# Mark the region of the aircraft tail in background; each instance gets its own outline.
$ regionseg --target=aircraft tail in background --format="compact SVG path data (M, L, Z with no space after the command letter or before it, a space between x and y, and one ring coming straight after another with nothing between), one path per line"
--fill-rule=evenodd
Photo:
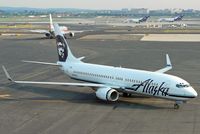
M50 29L49 28L50 32L53 32L54 30L53 24L52 15L50 14L49 13L50 25L49 27Z

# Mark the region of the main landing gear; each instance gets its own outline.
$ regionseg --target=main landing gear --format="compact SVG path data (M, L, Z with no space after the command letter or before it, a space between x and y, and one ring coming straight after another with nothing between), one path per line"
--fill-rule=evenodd
M179 109L180 108L180 104L184 103L182 102L184 101L176 101L175 100L174 109Z
M131 97L131 94L129 93L123 93L123 97Z

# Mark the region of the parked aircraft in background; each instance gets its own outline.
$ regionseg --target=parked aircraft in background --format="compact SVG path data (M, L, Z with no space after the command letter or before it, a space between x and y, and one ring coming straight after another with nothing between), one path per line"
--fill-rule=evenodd
M117 101L120 96L120 93L122 93L126 96L129 96L131 94L136 94L147 95L152 97L156 97L175 101L174 108L179 108L179 104L180 104L192 98L197 98L197 93L190 84L186 81L176 76L165 74L168 70L172 69L171 62L168 55L166 55L166 67L163 68L154 72L141 70L123 68L121 67L117 67L85 63L81 60L85 57L76 58L72 53L65 38L64 37L62 32L58 24L54 24L54 31L56 39L57 48L58 56L59 61L56 63L52 63L36 61L23 61L26 62L40 64L50 65L57 66L65 73L70 77L77 80L83 81L88 83L79 83L57 82L52 82L20 81L16 81L12 79L4 66L3 65L3 69L8 79L9 80L15 83L28 84L37 84L58 85L69 86L90 87L95 90L97 97L102 100L107 101Z
M55 38L54 31L55 31L53 26L53 22L51 14L49 15L50 21L50 23L49 30L41 30L43 29L39 30L41 29L36 30L38 29L34 30L30 30L31 32L45 34L45 36L49 38L50 39L51 39ZM75 33L81 33L85 31L81 31L69 30L68 27L64 26L59 26L61 32L66 38L67 36L74 37L75 35Z
M147 20L150 16L145 16L141 18L131 18L124 21L126 23L137 23L146 22Z
M173 22L182 20L183 16L184 15L178 15L178 16L171 18L161 18L157 20L160 22Z

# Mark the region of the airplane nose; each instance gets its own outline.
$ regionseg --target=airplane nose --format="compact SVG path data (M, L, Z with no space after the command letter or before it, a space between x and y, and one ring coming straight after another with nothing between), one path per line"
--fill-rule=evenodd
M193 94L196 98L198 95L198 94L193 88L194 94Z
M188 88L185 92L185 95L195 98L198 96L197 92L191 87L192 88Z

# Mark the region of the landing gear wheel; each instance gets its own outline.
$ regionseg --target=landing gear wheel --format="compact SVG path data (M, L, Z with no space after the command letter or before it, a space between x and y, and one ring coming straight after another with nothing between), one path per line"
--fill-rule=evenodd
M174 109L179 109L180 105L179 107L179 104L174 104Z

